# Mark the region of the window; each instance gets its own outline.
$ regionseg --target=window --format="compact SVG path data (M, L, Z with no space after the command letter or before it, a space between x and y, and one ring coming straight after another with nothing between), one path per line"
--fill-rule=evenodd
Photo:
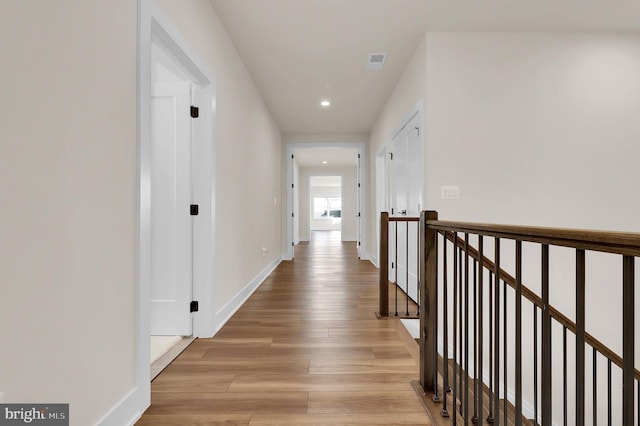
M314 215L313 214L314 219L322 219L341 218L341 198L318 197L314 197L313 201Z

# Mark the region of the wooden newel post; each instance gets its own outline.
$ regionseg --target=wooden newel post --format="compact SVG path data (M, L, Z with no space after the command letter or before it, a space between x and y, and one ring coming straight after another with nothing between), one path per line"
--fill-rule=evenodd
M379 317L389 317L388 299L389 295L388 274L388 250L389 216L388 212L381 212L380 227L379 267Z
M435 393L437 369L437 265L438 254L437 249L437 232L432 228L428 226L427 221L438 220L438 215L436 211L422 211L420 218L420 240L419 244L420 272L420 328L421 332L420 349L420 382L425 393Z

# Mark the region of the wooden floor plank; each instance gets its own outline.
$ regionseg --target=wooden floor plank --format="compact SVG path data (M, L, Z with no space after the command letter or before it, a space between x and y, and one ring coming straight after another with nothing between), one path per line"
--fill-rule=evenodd
M252 426L317 426L340 425L357 425L370 426L385 425L421 426L430 425L429 420L424 413L403 413L401 417L394 413L370 413L365 416L358 414L323 414L289 415L279 415L275 416L265 415L257 415L252 418L250 424Z
M426 425L431 424L411 384L419 376L418 366L407 348L406 340L398 331L396 320L379 320L375 317L378 301L378 270L369 263L358 259L355 244L332 239L330 233L314 233L313 241L296 246L294 261L282 262L220 331L212 339L198 339L188 348L152 382L151 406L137 424L143 425Z

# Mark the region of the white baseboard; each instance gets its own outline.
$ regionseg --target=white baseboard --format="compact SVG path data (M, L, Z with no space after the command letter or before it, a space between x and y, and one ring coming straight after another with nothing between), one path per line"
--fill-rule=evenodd
M379 269L379 266L377 257L373 256L370 256L369 260L375 267Z
M112 410L96 423L101 426L133 426L139 420L150 405L150 393L149 389L144 390L137 386L111 409Z
M144 412L150 405L150 393L149 388L143 389L139 385L131 391L120 401L101 419L96 423L101 426L132 426L140 419ZM262 271L222 309L216 313L216 327L215 332L217 333L222 327L264 281L282 261L282 256L279 256Z
M350 242L357 241L357 237L355 236L347 235L343 235L342 237L342 241L348 241Z
M246 286L221 309L215 314L215 321L216 325L214 334L218 332L235 313L257 289L264 281L276 268L282 262L282 256L279 256L264 269Z

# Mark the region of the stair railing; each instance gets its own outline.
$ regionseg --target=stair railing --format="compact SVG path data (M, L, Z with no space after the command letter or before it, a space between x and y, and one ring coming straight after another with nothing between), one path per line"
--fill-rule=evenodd
M436 211L424 211L420 220L420 257L422 284L421 294L420 385L425 393L441 406L440 415L452 418L452 423L529 424L597 424L598 418L606 419L608 424L632 425L640 416L640 372L634 367L635 321L634 291L636 258L640 255L640 234L439 221ZM622 298L619 311L604 316L615 326L622 325L622 354L617 353L587 331L586 292L586 254L592 252L611 253L620 259ZM565 247L574 250L575 291L569 296L575 299L575 322L550 302L550 247ZM532 290L532 283L523 283L523 243L538 247L540 258L540 295ZM525 414L523 396L523 358L527 354L528 371L527 395L532 395ZM514 275L509 274L501 263L506 254L513 254ZM599 383L603 372L598 373L598 365L606 365L606 388ZM530 351L523 351L523 340L531 336ZM621 372L620 385L612 377L613 368ZM591 351L590 371L586 370L587 348ZM507 245L514 245L513 253L500 252ZM525 318L525 308L532 309L532 318ZM493 259L484 247L493 246ZM553 344L562 341L562 349L557 351ZM602 311L588 314L603 316ZM575 346L568 336L573 335ZM574 359L568 360L571 351Z
M420 290L419 275L419 217L399 216L391 216L386 212L382 212L380 223L379 278L379 308L378 317L399 316L407 318L419 318L419 294ZM392 310L390 315L389 293L391 293Z

